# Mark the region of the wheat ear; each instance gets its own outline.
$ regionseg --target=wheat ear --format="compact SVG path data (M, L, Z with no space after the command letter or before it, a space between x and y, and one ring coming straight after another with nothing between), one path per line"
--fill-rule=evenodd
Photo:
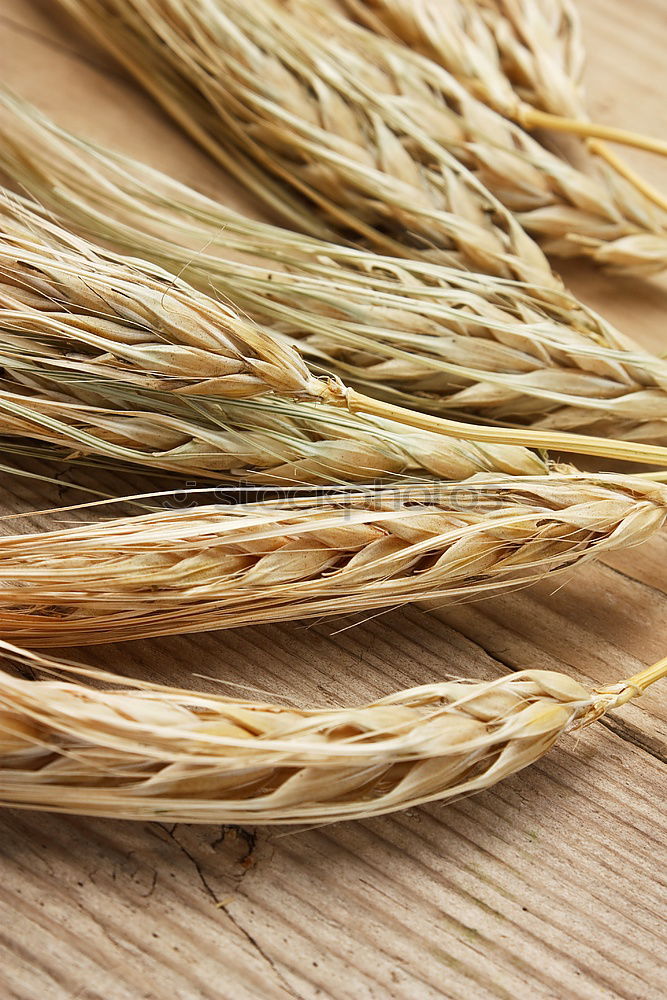
M667 491L654 483L611 475L560 475L537 477L476 477L463 484L406 485L398 488L224 507L217 505L184 510L176 509L43 533L0 537L0 635L32 646L94 643L357 612L434 598L458 601L521 586L609 551L642 542L663 526L667 513Z
M527 128L541 128L609 141L667 155L667 142L646 135L588 120L582 94L582 80L585 57L580 21L575 4L567 0L422 0L336 0L339 6L353 14L364 24L376 31L401 40L440 62L485 103Z
M667 210L667 198L609 149L607 142L633 146L665 155L667 148L665 141L591 121L585 105L582 82L585 59L582 31L577 6L570 0L484 0L484 15L496 43L502 65L508 70L509 80L521 101L517 111L517 121L528 129L543 129L587 138L587 150L603 160L617 174L663 210Z
M666 141L590 120L582 96L584 49L580 21L575 4L565 0L444 0L337 0L341 8L372 30L400 40L438 62L486 104L529 130L548 130L585 139L589 152L600 157L645 197L667 210L667 199L609 150L606 141L631 146L666 155ZM629 192L617 187L615 196L631 200Z
M0 803L6 806L118 818L180 822L260 824L329 822L374 816L436 800L448 800L483 790L541 758L565 732L583 727L637 695L667 674L667 660L611 687L591 692L564 674L553 671L527 670L492 681L451 680L397 692L364 707L310 710L244 701L125 679L120 689L117 675L27 652L1 641L0 652L18 667L51 675L49 680L27 680L0 670ZM101 689L75 681L82 676L107 686Z
M190 289L169 275L135 260L128 261L106 253L39 216L18 199L0 195L0 355L4 380L0 390L0 433L31 438L89 455L197 476L218 476L270 483L352 482L428 474L459 480L479 471L538 472L545 466L538 456L513 444L473 444L422 432L395 421L364 419L325 403L296 405L272 390L318 400L331 394L326 382L311 376L300 357L228 308ZM270 404L255 397L262 390Z
M648 273L665 267L667 199L645 182L596 139L591 152L604 154L604 165L594 161L580 148L574 164L569 157L556 155L525 134L523 128L546 128L551 116L520 103L516 115L520 128L492 112L493 103L485 114L486 102L477 100L476 91L464 86L457 90L445 59L436 60L445 71L444 77L435 79L417 59L414 69L421 70L430 89L441 88L459 120L461 137L458 143L450 137L445 143L517 217L524 227L539 240L547 253L557 257L591 256L597 264ZM326 7L337 18L341 0L286 0L301 17L311 17L322 26ZM548 52L543 24L537 26L532 14L541 8L539 2L529 8L526 30L533 29L541 41L539 47ZM587 122L557 119L564 131L585 134ZM424 7L410 4L408 17L420 18ZM654 152L667 152L667 144L654 141ZM411 51L404 47L405 62L413 62ZM359 36L359 46L372 47L370 41ZM354 8L365 7L363 0L351 0ZM657 214L646 198L664 210ZM644 255L649 252L655 255L651 264ZM441 0L426 0L432 4L439 8ZM641 195L625 183L629 179ZM604 133L608 139L614 130L606 129Z
M476 99L440 65L331 13L333 2L258 0L249 6L241 0L175 2L60 0L86 24L197 139L204 131L210 152L219 150L227 168L232 147L253 160L270 176L302 194L323 209L323 218L345 236L354 231L383 252L426 255L501 275L554 284L545 261L508 210L541 239L550 253L568 256L584 254L603 264L645 274L664 268L667 259L667 240L662 217L653 217L650 205L626 218L602 186L535 142L520 128ZM246 171L236 166L242 182Z
M273 391L298 398L320 398L323 394L323 383L312 375L298 353L239 315L235 310L198 292L170 273L139 259L121 258L77 237L36 212L22 200L0 188L0 301L3 349L8 354L15 344L17 356L36 354L44 367L57 363L58 350L37 342L36 331L55 345L76 341L81 364L92 377L98 365L104 365L106 376L150 389L167 388L179 395L239 399Z
M30 107L0 92L0 166L20 185L79 230L187 276L198 287L232 298L249 317L292 339L314 365L333 371L355 388L391 402L432 413L465 413L494 422L516 422L543 429L590 430L612 437L665 442L667 363L645 352L562 289L545 298L543 289L424 262L419 264L330 244L248 219L143 164L95 148L61 130Z
M390 109L400 90L400 72L390 75L355 52L343 52L335 60L326 48L311 48L311 38L281 5L228 3L172 3L60 0L63 6L112 51L181 125L227 168L297 228L322 238L322 221L312 213L312 204L320 207L327 231L365 239L373 248L391 254L432 258L554 287L556 281L541 251L506 209L455 157L420 129L415 129L413 151L401 140L412 127L412 114ZM310 213L295 214L289 189L310 203ZM302 35L293 53L280 48L294 31ZM377 94L377 104L369 103L367 86ZM246 171L247 160L255 165L255 173Z
M667 464L667 447L535 429L496 428L432 416L368 397L333 378L315 378L297 353L272 335L160 269L137 260L121 258L65 231L19 199L0 190L0 263L0 325L4 329L0 349L5 376L15 384L25 384L36 399L34 418L46 427L44 407L53 405L53 389L41 400L43 383L76 383L80 399L87 405L86 392L97 395L161 392L177 406L184 400L192 410L201 405L214 420L218 404L226 399L276 393L314 401L462 441L512 448L512 462L517 448L536 447L663 465ZM2 410L23 420L30 414L12 386L2 402ZM78 350L72 357L73 341Z
M55 455L72 460L95 456L110 461L115 468L125 465L176 473L182 476L281 486L415 481L430 477L459 481L482 471L512 474L544 474L547 464L539 455L517 446L478 444L420 431L394 421L369 419L324 404L292 403L280 398L211 404L207 413L156 394L148 398L102 384L85 386L86 403L81 403L78 390L61 387L56 394L35 375L29 388L19 384L0 389L0 433L14 440L14 449L25 454L32 440L56 447Z

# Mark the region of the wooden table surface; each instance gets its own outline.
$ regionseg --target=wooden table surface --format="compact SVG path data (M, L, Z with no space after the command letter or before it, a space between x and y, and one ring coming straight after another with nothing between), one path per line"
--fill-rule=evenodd
M665 825L662 813L667 742L667 683L577 738L569 737L542 762L483 794L448 806L435 805L366 822L295 831L101 821L8 811L0 814L0 998L28 1000L201 1000L428 998L564 1000L571 998L653 1000L664 996ZM518 666L562 669L585 681L605 682L633 672L667 652L667 537L522 593L444 610L409 609L358 622L258 627L223 633L75 651L78 658L148 677L206 686L223 677L312 703L351 703L452 673L488 677ZM191 146L103 55L92 51L45 0L0 0L0 80L71 128L145 159L237 207L253 209L212 163ZM665 136L667 8L663 0L579 0L588 40L590 109L600 119ZM613 279L573 264L565 272L573 289L646 344L664 353L667 283ZM72 491L11 478L0 486L0 508L20 512L75 499ZM634 161L667 190L665 164L642 157ZM106 486L125 493L135 485L107 479Z

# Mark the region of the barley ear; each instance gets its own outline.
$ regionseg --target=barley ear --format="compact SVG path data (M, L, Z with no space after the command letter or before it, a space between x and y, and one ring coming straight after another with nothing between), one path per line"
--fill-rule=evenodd
M589 723L628 698L591 692L566 675L554 671L526 670L491 681L452 680L396 692L369 705L324 710L255 703L120 678L111 673L53 659L0 642L4 658L50 679L31 680L0 670L0 805L128 819L210 823L291 824L367 818L437 800L446 801L486 789L541 758L566 731ZM664 663L625 682L630 698L667 673ZM82 684L77 678L92 680L104 687Z

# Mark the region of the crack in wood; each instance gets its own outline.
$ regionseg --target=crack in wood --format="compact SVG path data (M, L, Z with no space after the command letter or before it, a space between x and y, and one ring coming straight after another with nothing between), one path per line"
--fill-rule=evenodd
M193 866L207 895L211 898L217 908L224 911L231 922L268 965L288 994L296 1000L306 1000L303 996L295 991L289 983L270 955L264 950L257 940L230 910L229 905L221 902L205 875L197 858L180 842L175 832L179 824L175 824L170 828L159 822L155 824L162 829L170 841L183 853ZM241 827L233 827L234 830L240 832L250 850L247 856L251 856L256 844L256 835ZM241 877L241 881L247 873L247 868ZM238 891L236 895L243 895ZM224 831L221 838L224 839Z
M663 764L667 764L667 744L650 736L637 727L620 718L615 713L611 713L598 720L602 725L616 736L640 750L645 752Z

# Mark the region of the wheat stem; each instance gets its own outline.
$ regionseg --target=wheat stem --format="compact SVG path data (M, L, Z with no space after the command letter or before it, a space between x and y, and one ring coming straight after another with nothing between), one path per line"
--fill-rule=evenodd
M517 111L516 120L524 127L530 130L542 128L606 141L648 151L663 156L667 156L667 141L654 138L617 127L585 120L562 117L524 105Z
M571 451L575 454L591 455L624 461L642 462L647 464L662 465L667 464L667 448L659 446L620 441L613 441L591 436L534 430L530 428L494 428L476 424L465 425L459 422L412 411L365 396L352 389L347 389L342 397L334 391L329 399L337 405L345 406L353 412L383 417L403 422L420 429L468 440L493 443L513 444L555 451Z
M598 690L596 696L588 710L575 723L573 728L577 729L586 727L610 710L621 706L633 699L642 695L649 687L667 676L667 657L661 659L651 666L609 687Z
M652 666L641 671L622 682L623 686L630 689L635 688L641 695L651 685L667 676L667 656L658 661Z
M615 154L603 143L596 140L589 140L587 146L590 151L603 159L611 166L613 170L626 180L643 196L663 211L667 213L667 196L658 190Z

